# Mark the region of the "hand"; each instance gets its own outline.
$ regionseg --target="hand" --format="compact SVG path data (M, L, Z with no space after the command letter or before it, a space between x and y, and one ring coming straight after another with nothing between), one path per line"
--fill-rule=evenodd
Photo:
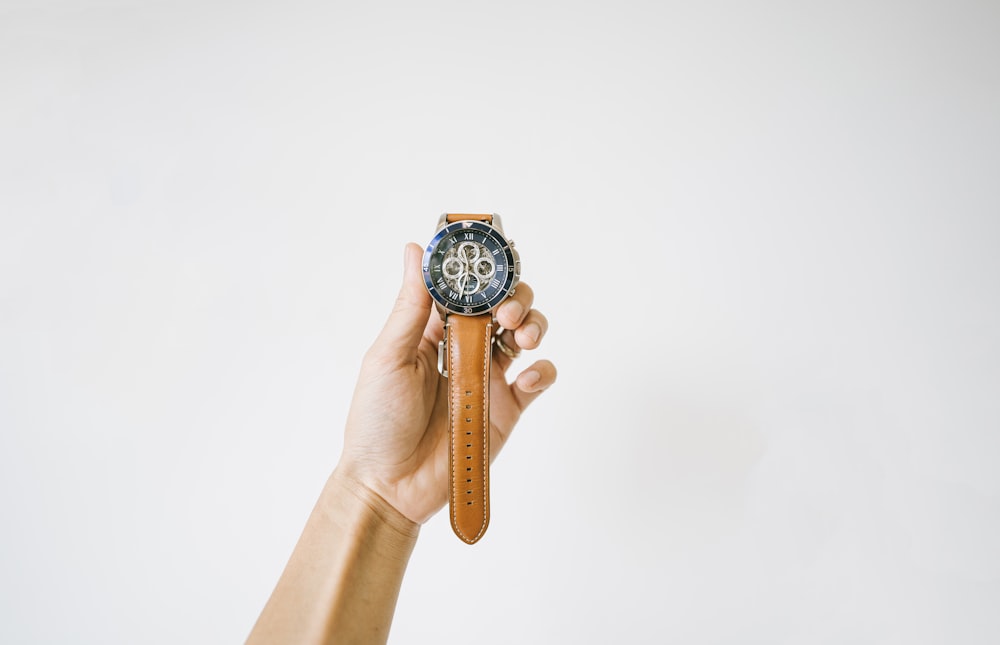
M443 338L443 322L423 284L420 265L423 249L412 243L405 248L403 284L393 310L381 333L365 356L347 420L344 451L336 471L375 492L411 521L422 524L447 503L450 474L449 457L448 396L446 382L437 371L438 342ZM506 374L512 360L495 350L490 389L490 461L499 453L525 408L556 380L556 368L549 360L536 361L508 384ZM546 317L532 308L533 290L522 282L514 295L497 308L496 319L506 330L503 342L513 350L537 348L548 327Z

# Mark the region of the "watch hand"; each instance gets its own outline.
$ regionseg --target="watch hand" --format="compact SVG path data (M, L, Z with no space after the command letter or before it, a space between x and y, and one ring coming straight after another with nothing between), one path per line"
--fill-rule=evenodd
M465 263L466 289L468 285L468 280L471 274L473 273L474 269L472 262L468 256L464 257ZM463 290L463 296L467 295Z

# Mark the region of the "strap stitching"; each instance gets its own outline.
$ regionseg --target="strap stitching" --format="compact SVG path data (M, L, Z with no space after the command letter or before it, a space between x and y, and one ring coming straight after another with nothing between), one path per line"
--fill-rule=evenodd
M450 466L451 480L449 484L451 495L450 506L453 528L458 532L456 509L456 504L455 493L456 489L455 482L456 475L455 458L455 430L454 416L456 405L454 384L449 382L449 413L450 453ZM453 361L453 356L452 345L453 339L447 324L445 324L445 331L448 337L448 369L449 381L455 376Z
M483 449L482 482L481 490L483 511L482 516L482 524L474 540L478 540L484 533L488 524L489 510L489 501L487 493L489 481L488 445L489 441L489 374L492 331L492 321L486 325L485 344L483 355L484 359L483 372L483 430L482 441Z

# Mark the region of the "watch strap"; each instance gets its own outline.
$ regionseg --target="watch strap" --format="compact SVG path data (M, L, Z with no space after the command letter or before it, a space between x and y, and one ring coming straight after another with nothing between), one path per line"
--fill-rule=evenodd
M449 213L445 215L448 223L452 223L460 221L481 221L492 224L493 218L493 214L461 214Z
M458 537L470 545L477 542L486 531L489 521L489 481L490 447L489 399L492 337L494 325L491 312L476 316L448 315L446 323L447 359L451 441L450 452L451 474L449 503L452 528Z

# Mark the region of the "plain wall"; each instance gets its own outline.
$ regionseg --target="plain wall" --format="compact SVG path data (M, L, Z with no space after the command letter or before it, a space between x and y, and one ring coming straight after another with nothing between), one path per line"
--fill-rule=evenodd
M321 2L0 2L0 641L7 643L242 643L276 580L341 447L343 423L361 358L390 309L399 284L404 242L427 243L440 212L499 212L551 328L538 354L558 364L560 380L526 415L492 472L492 528L475 548L459 543L442 513L424 527L401 592L390 643L943 643L988 644L1000 640L1000 67L1000 6L989 2Z

